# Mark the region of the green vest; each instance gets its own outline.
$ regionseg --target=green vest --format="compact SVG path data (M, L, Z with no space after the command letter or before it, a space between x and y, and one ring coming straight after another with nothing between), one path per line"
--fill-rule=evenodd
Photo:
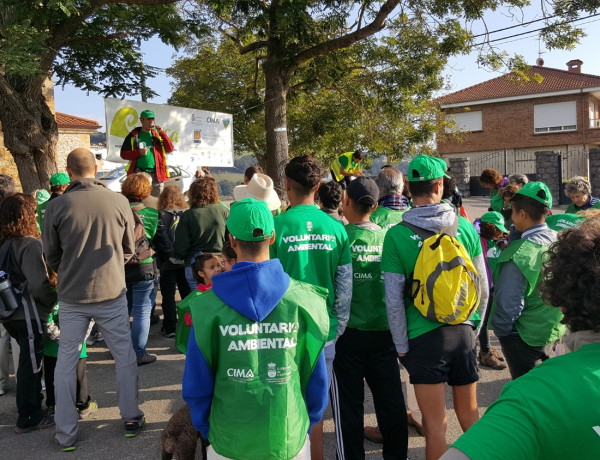
M554 214L546 217L545 223L553 230L559 232L566 229L575 228L579 226L585 219L575 214L567 213L562 214Z
M343 180L345 176L341 174L340 170L342 167L340 160L341 157L346 157L348 161L346 167L344 167L345 171L349 173L354 173L359 168L359 164L353 162L353 158L354 152L353 151L349 152L345 152L334 160L330 167L334 175L335 180L339 182L339 181Z
M46 201L38 205L36 209L37 213L37 217L36 217L38 225L40 232L42 231L43 227L43 220L45 215L46 209L50 201L51 200L46 200Z
M542 282L541 271L543 255L548 247L538 244L526 239L522 239L511 243L500 255L493 278L496 280L502 268L503 264L511 260L518 268L528 283L523 311L517 320L515 326L522 340L530 346L539 347L549 344L559 339L566 332L566 326L560 322L564 316L559 308L553 307L544 303L541 297L538 284ZM497 304L494 300L491 315L493 315Z
M498 246L496 242L492 239L486 239L487 247L487 252L486 256L491 273L494 273L499 257L502 251Z
M371 222L375 223L381 226L382 228L387 229L401 222L402 220L402 216L405 211L401 210L392 210L380 205L371 214L370 218Z
M345 225L349 239L352 258L353 280L353 287L350 316L347 327L368 331L374 331L389 330L385 299L385 288L381 266L381 256L383 248L383 243L387 229L373 230L363 229L353 224Z
M198 298L191 301L191 311L196 341L214 377L214 389L210 415L209 441L217 453L228 458L243 458L247 460L287 460L296 456L306 441L309 421L305 398L305 391L319 356L327 339L329 326L325 300L327 296L325 289L291 279L288 289L279 303L263 321L255 322L226 305L213 291L207 291L202 297L202 309L193 307Z
M53 341L46 337L44 348L44 355L47 356L56 358L58 353L59 344ZM49 325L53 322L60 327L59 322L59 304L57 303L54 308L54 309L49 318L48 323ZM87 345L84 339L80 355L80 359L87 358Z
M175 343L176 349L183 354L187 354L187 349L191 327L186 324L184 320L185 314L186 312L190 312L190 305L192 300L204 293L198 290L194 290L177 305L177 309L178 323L176 331ZM194 301L195 305L198 305L197 301Z

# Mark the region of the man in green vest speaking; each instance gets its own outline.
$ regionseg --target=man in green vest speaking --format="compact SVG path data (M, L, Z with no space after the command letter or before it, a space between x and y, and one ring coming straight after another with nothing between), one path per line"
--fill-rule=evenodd
M207 291L190 303L192 322L182 386L182 396L189 406L194 426L211 443L208 459L282 460L310 458L310 445L307 436L312 425L320 420L327 404L327 383L325 362L322 350L329 334L329 321L326 305L327 290L292 279L284 272L279 259L269 260L269 246L275 239L273 217L265 202L247 198L232 204L227 224L231 246L237 252L238 260L231 271L214 276L212 290Z
M364 175L360 167L361 164L365 156L361 150L355 150L357 151L346 152L342 154L333 161L330 166L333 180L334 180L340 183L343 189L345 190L352 177L358 177Z

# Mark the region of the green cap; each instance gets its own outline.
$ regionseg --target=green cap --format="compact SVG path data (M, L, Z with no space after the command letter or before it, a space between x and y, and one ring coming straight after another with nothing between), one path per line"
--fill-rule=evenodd
M69 177L67 173L61 172L55 174L51 177L49 181L51 186L57 186L61 185L68 184L71 182Z
M549 208L553 207L552 206L552 196L547 186L542 182L529 182L522 187L516 194L520 194L526 196L535 200L543 204Z
M442 177L449 177L446 173L447 165L443 159L422 154L420 154L413 158L409 165L408 172L408 178L409 182L416 182L433 180Z
M226 225L232 235L236 238L245 241L262 241L272 236L274 231L274 223L272 214L267 205L266 202L253 199L254 198L244 198L242 200L232 203L228 220Z
M485 213L481 217L481 222L490 223L495 225L498 229L504 233L508 233L508 232L505 226L505 221L501 213L494 211Z
M45 189L41 189L36 192L36 196L35 197L38 204L41 204L47 201L50 197L50 193L46 190Z
M155 118L155 115L153 111L151 110L143 110L140 115L140 119L145 118Z

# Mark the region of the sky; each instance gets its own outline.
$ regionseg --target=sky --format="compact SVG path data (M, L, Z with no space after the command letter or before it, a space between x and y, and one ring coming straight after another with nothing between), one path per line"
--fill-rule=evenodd
M499 48L505 50L510 54L521 54L528 63L534 65L539 56L540 47L544 66L566 70L566 63L573 59L583 60L582 73L600 75L600 62L597 49L600 45L600 16L576 21L587 34L573 50L548 51L539 41L536 32L519 37L508 38L493 44ZM55 102L57 111L97 121L102 126L101 131L105 131L104 100L100 95L92 93L88 94L67 84L64 88L55 86ZM501 75L501 72L493 72L488 69L477 67L477 51L468 55L455 57L450 59L444 73L449 89L436 96L462 89ZM145 64L162 68L168 68L176 55L175 50L163 44L156 38L142 45L142 51L145 57ZM163 72L156 77L148 80L148 85L159 95L147 102L166 103L172 91L172 82ZM497 11L484 16L488 30L492 31L519 24L507 11ZM490 39L502 38L539 28L542 23L537 23L526 27L522 26L490 35ZM541 17L534 8L529 8L524 15L524 21L530 21ZM474 35L484 31L483 24L475 24L472 28ZM129 99L140 100L139 95Z

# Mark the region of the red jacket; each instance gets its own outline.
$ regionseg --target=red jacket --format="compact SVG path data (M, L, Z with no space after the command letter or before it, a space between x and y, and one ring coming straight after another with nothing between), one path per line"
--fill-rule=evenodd
M170 153L174 150L174 146L164 130L160 134L155 130L152 131L153 143L153 150L156 167L156 175L159 182L163 182L169 179L167 169L166 158L166 154ZM140 156L139 149L139 140L138 133L142 130L138 126L128 134L122 145L120 153L121 158L131 161L127 168L127 175L131 175L135 172L137 160Z

